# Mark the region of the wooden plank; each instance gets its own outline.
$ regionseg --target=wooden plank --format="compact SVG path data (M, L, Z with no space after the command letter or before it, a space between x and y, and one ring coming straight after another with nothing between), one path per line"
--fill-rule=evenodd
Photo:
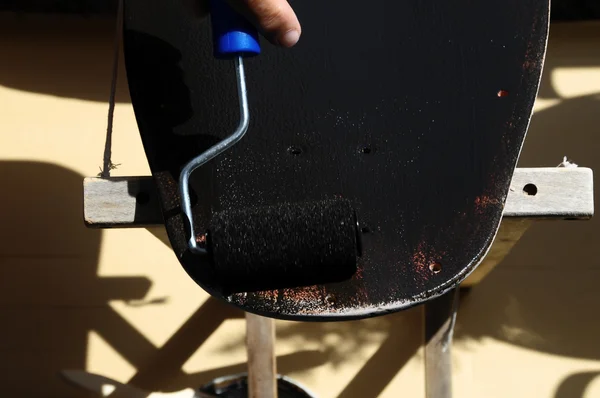
M559 219L590 219L594 213L593 180L592 170L585 168L517 168L514 174L504 212L504 217ZM84 179L84 217L86 225L93 228L137 228L161 225L163 221L156 197L157 193L151 176L144 177L115 177L107 179L92 177Z
M580 167L554 167L550 168L517 168L513 176L503 215L503 219L493 245L482 262L462 284L462 287L470 287L480 282L499 264L535 220L588 220L594 215L593 173L591 169ZM152 177L118 177L106 179L94 177L84 179L84 217L86 225L91 228L148 228L168 244L162 225L163 221L157 199L157 194Z
M269 318L263 317L250 313L246 313L246 330L247 332L246 341L248 360L248 398L277 398L277 380L275 354L275 330L274 321Z
M514 173L503 214L504 217L538 218L549 219L557 218L570 219L590 219L594 213L593 180L593 171L588 168L573 168L555 167L553 168L518 168Z
M163 225L163 220L157 197L157 192L152 177L144 176L140 177L119 177L103 178L93 177L84 179L84 221L87 226L93 228L140 228Z

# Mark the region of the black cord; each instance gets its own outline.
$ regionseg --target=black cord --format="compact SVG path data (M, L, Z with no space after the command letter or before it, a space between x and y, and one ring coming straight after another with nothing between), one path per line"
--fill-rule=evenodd
M116 168L111 159L112 155L112 139L114 119L114 113L116 102L116 94L118 75L120 46L123 20L123 0L119 0L118 5L114 50L112 76L111 88L109 102L108 120L104 152L103 161L103 166L99 177L106 178L110 177L110 171Z

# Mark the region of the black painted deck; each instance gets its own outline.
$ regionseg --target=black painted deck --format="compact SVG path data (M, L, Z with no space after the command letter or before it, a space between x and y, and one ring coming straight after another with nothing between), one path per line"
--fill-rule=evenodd
M283 318L334 319L379 315L418 304L455 286L479 263L492 242L501 219L504 202L532 112L545 52L550 0L489 0L484 2L420 0L374 2L297 0L291 2L303 26L303 36L295 49L276 49L263 40L263 56L246 61L251 117L250 131L234 149L194 173L192 185L197 196L195 208L197 228L205 226L212 212L224 209L344 195L353 201L364 229L364 253L358 274L349 282L324 286L232 295L225 299L250 311ZM237 99L233 64L212 59L209 19L198 20L180 1L125 0L125 53L132 99L145 149L164 204L165 221L174 251L190 275L211 294L220 296L206 265L187 253L176 182L181 168L188 160L231 133L237 123Z

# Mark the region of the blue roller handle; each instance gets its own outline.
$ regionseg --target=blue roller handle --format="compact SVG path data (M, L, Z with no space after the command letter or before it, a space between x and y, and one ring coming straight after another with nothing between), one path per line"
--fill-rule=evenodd
M211 18L214 46L214 57L221 59L225 59L237 56L254 56L260 54L261 51L258 32L255 27L242 16L230 7L225 0L211 0Z

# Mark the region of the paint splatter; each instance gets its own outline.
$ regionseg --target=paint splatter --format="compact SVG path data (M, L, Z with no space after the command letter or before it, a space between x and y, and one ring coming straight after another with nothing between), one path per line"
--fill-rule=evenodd
M336 299L330 295L326 294L325 288L321 286L313 286L299 289L287 289L283 291L284 303L285 306L292 306L297 308L297 313L307 315L324 313L323 312L333 309Z

